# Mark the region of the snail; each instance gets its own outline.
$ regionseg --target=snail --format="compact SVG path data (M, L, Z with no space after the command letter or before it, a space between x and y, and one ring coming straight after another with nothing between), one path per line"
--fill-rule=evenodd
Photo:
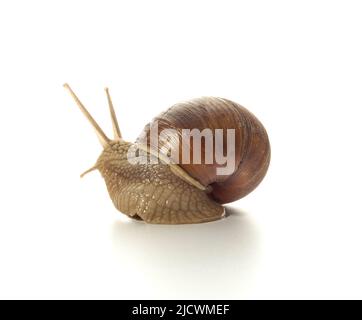
M81 177L94 170L98 169L105 181L107 189L115 207L129 217L157 224L183 224L207 222L222 219L225 215L223 204L235 201L247 195L257 187L266 174L270 160L270 146L267 133L260 121L244 107L227 99L212 97L199 98L176 104L153 119L144 129L141 135L132 143L123 140L109 91L105 88L114 134L114 139L108 138L68 84L64 84L79 107L94 128L103 148L102 152L95 165L83 173ZM230 159L231 164L228 169L226 159ZM202 133L197 138L195 132ZM195 147L196 139L200 143ZM197 161L184 161L192 159Z

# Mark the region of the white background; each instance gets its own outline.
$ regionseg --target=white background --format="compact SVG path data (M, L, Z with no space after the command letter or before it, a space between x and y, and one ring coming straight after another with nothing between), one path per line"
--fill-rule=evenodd
M0 298L277 298L362 298L362 212L361 197L362 19L362 4L358 1L39 1L0 1L0 134L1 138L0 177ZM234 214L222 221L198 225L172 226L155 226L129 220L114 209L98 171L80 179L79 174L94 163L102 149L93 131L62 86L63 82L69 82L106 132L112 131L103 88L109 85L125 139L134 141L146 123L159 113L178 101L205 95L221 96L238 102L250 109L267 127L272 147L272 162L266 178L254 192L245 198L228 206Z

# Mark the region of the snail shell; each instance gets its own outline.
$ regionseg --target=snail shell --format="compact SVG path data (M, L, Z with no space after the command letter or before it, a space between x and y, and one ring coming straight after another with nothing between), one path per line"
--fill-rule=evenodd
M270 162L270 146L267 133L260 121L250 112L245 108L236 103L226 99L211 97L204 97L176 104L155 118L145 128L148 146L156 149L162 153L166 142L159 141L157 146L151 144L150 132L157 124L159 133L166 129L174 129L174 136L169 138L166 144L171 144L173 148L179 148L178 152L181 159L184 152L194 155L193 144L182 145L182 129L192 129L196 128L200 130L209 129L214 133L216 129L223 129L223 154L227 154L227 129L235 129L235 170L230 175L224 176L217 175L216 169L223 166L215 161L216 154L211 164L205 164L205 140L201 140L201 164L185 164L181 162L179 164L187 173L206 187L211 187L210 196L219 203L223 204L235 201L245 196L255 189L265 176Z

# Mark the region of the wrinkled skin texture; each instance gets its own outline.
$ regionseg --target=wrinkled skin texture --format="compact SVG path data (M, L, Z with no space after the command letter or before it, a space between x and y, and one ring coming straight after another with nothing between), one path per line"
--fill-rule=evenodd
M169 165L161 163L155 164L131 164L127 159L127 154L129 147L133 144L122 141L112 141L109 147L105 148L98 160L96 165L105 180L109 194L116 208L123 213L131 217L141 219L148 223L165 224L178 224L199 223L217 220L223 217L225 212L223 207L214 201L207 195L205 191L200 190L186 182L171 172Z

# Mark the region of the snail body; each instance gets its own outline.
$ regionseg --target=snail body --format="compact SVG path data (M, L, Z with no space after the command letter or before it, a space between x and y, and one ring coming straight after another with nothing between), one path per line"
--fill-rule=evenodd
M270 147L267 133L259 120L246 109L231 101L219 98L207 97L196 99L175 105L152 120L146 127L135 143L126 142L122 138L110 96L106 89L114 133L114 140L109 139L104 133L68 85L64 84L95 129L103 148L102 152L94 166L83 174L98 169L104 179L110 196L116 208L130 217L143 220L148 223L175 224L198 223L217 220L225 216L225 211L222 204L234 201L243 197L252 191L261 181L265 175L270 161ZM214 137L217 130L222 130L221 140L213 142L213 151L225 154L228 144L228 129L235 133L234 142L233 160L235 164L231 171L226 174L218 174L218 170L226 165L217 161L217 153L205 164L205 158L209 155L203 151L207 150L206 139L201 139L201 163L178 162L166 152L172 150L182 159L188 152L192 159L196 152L191 143L195 137L184 142L184 129L196 129L201 131L207 129ZM151 133L157 124L159 132L168 132L167 139L157 140L157 144L152 143ZM137 151L129 153L132 149Z
M141 219L148 223L177 224L204 222L220 219L224 214L224 209L221 205L210 199L205 191L201 190L185 181L172 172L169 165L162 163L158 163L152 164L148 163L136 165L130 163L127 154L128 150L132 144L128 142L113 142L109 147L105 148L98 160L96 166L101 173L105 180L109 194L116 208L131 217Z

